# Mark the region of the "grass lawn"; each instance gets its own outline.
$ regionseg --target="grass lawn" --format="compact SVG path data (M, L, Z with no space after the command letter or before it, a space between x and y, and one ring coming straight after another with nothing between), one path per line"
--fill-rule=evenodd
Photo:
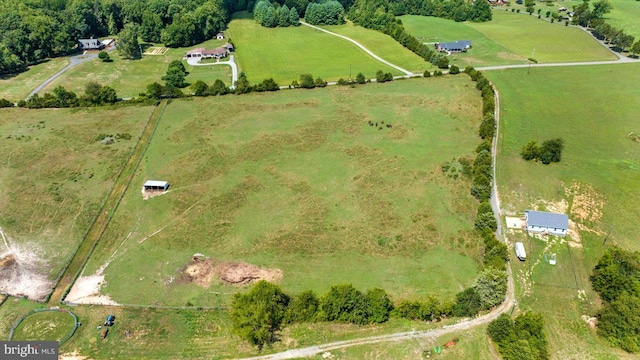
M0 98L4 98L16 102L26 98L32 90L36 88L40 84L63 68L68 65L69 61L67 58L54 58L37 65L30 66L27 71L13 75L0 75Z
M266 28L256 24L249 13L236 13L234 18L229 25L228 33L233 40L236 47L236 61L251 82L256 83L268 78L272 78L281 85L288 85L294 80L299 80L300 75L310 73L315 77L320 77L326 81L334 81L343 78L347 79L351 68L353 78L357 73L361 72L368 78L374 78L377 70L382 70L397 75L402 75L399 71L381 63L371 57L355 45L345 40L305 26L281 28Z
M36 264L39 271L52 278L57 275L88 227L119 169L139 135L143 125L151 112L151 107L135 107L77 109L46 109L40 110L14 109L1 109L0 114L0 133L2 137L0 148L3 158L0 164L0 224L9 237L11 251L24 256L17 262L26 261L31 269ZM131 139L122 138L110 145L105 145L96 139L101 134L129 134ZM5 253L4 244L0 253Z
M282 287L293 294L309 288L321 293L336 283L352 283L361 290L376 286L385 288L395 299L413 298L434 292L448 298L473 282L479 257L478 240L471 227L477 204L470 196L468 181L450 179L439 172L442 163L461 156L471 156L477 143L476 130L480 113L478 93L466 76L396 81L390 84L292 91L176 101L167 108L132 186L127 192L105 236L123 240L120 250L98 247L84 274L89 275L108 262L104 292L120 303L225 305L238 287L225 286L215 281L204 288L184 279L182 272L195 252L223 261L242 261L283 272ZM172 184L167 194L144 201L138 186L148 179L164 179ZM367 121L390 124L393 128L368 126Z
M354 25L350 22L346 24L333 26L324 26L323 28L333 32L350 38L358 42L370 50L377 55L390 62L405 69L415 73L423 73L426 68L433 68L431 64L406 48L389 36L377 31Z
M402 16L401 18L408 32L428 43L469 39L473 42L473 47L467 54L452 54L451 63L477 66L526 63L535 48L534 58L541 63L581 61L614 60L615 56L600 44L589 34L579 29L551 23L526 14L518 14L502 10L506 8L493 10L493 21L481 23L458 23L448 20L431 17L411 16Z
M622 355L619 351L609 347L580 316L593 316L597 309L596 297L591 288L588 278L603 250L603 241L609 232L607 246L614 244L633 250L640 250L636 240L640 234L636 225L640 219L636 206L640 200L637 189L640 184L639 170L640 146L635 137L638 132L636 113L640 91L636 85L640 79L639 64L624 65L554 68L535 68L528 76L525 69L486 72L487 76L496 84L501 96L501 130L499 146L497 175L503 210L508 214L519 214L531 207L566 212L581 230L579 240L568 238L570 247L560 241L549 243L515 234L506 236L513 241L523 240L532 253L524 264L514 259L511 266L518 281L518 302L522 309L542 312L547 323L546 328L552 353L559 358L607 358ZM553 137L562 137L566 143L561 162L550 166L523 161L519 156L520 148L530 140L543 141ZM558 265L551 266L544 262L544 253L556 253Z
M98 59L84 63L70 69L43 89L44 92L49 92L59 85L75 92L79 95L83 94L86 85L89 80L97 81L103 85L109 85L115 89L119 97L133 97L146 90L147 85L153 82L164 83L161 78L166 72L169 63L174 60L180 60L187 50L198 47L213 48L223 45L227 40L220 41L213 39L189 48L170 49L163 55L145 55L142 59L134 60L124 60L115 52L111 52L111 58L115 61L107 63L103 62ZM195 67L189 66L185 60L184 64L187 71L191 73L186 79L187 84L201 79L211 85L218 77L230 87L231 83L231 68L227 66L215 65L217 66Z
M73 316L65 312L53 311L47 311L33 314L24 319L16 329L11 340L16 341L40 340L47 341L60 341L66 337L75 326L75 322Z

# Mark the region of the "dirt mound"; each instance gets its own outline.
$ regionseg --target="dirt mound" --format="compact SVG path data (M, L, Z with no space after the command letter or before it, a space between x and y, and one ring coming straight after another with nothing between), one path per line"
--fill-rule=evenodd
M4 257L0 258L0 271L1 271L6 268L9 268L15 266L17 262L14 254L6 254Z
M276 281L282 279L283 275L281 269L269 269L261 268L255 265L249 264L242 262L231 262L221 261L210 258L203 259L202 256L194 256L190 262L185 267L182 272L182 280L186 282L191 282L203 287L209 287L214 277L223 284L230 285L245 285L257 280Z

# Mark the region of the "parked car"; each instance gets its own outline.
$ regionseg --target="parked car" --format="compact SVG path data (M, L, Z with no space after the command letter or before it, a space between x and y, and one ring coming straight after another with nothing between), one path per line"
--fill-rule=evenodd
M104 326L113 326L116 318L114 315L108 315L105 322L104 321Z

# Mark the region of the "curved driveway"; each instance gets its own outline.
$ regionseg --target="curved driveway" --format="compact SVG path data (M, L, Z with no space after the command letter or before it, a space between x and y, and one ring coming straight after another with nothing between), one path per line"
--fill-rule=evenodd
M90 54L84 54L73 56L69 58L70 62L68 65L52 76L39 85L29 94L25 100L27 100L35 94L42 90L46 86L58 77L71 68L77 65L87 61L95 59L98 57L98 53L92 53Z
M409 77L415 75L409 71L387 61L383 59L362 45L358 42L348 37L335 33L313 25L307 23L303 21L300 21L301 24L321 31L329 34L335 36L342 38L354 44L360 48L368 54L377 60L404 73Z
M236 64L234 60L234 55L230 55L229 60L227 61L220 61L213 63L203 63L205 64L199 63L200 59L196 58L187 58L187 63L192 66L201 66L222 65L230 65L232 69L232 85L229 87L233 90L238 79L238 69Z

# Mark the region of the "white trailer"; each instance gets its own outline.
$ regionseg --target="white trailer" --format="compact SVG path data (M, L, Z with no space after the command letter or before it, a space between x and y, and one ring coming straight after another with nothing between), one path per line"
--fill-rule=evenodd
M521 242L516 242L515 245L516 256L517 256L519 260L524 261L525 261L526 257L526 253L525 251L524 244Z

